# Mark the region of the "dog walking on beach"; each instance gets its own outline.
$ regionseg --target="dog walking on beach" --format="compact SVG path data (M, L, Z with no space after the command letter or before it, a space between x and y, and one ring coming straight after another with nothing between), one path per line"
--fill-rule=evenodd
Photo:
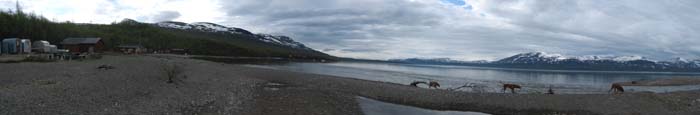
M624 93L624 89L623 89L622 85L615 83L613 84L612 84L610 89L609 92L611 92L611 91L616 94L619 93Z
M512 93L516 93L515 90L516 89L521 89L521 86L520 85L512 84L503 84L503 89L502 89L504 93L507 89L510 89Z

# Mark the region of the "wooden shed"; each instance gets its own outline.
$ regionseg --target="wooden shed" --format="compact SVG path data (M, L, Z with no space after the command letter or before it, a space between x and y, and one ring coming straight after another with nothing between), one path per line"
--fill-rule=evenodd
M66 38L59 44L61 44L63 49L67 49L72 53L91 53L102 52L102 51L104 47L104 43L101 38Z

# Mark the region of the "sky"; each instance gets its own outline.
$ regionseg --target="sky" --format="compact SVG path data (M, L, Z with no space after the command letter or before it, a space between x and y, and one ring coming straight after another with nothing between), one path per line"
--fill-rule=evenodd
M461 60L495 60L519 53L540 51L574 56L595 55L633 55L662 60L678 57L693 59L700 58L700 6L700 1L695 0L508 0L19 0L24 11L39 14L55 21L68 21L86 23L110 23L129 18L144 22L176 21L187 22L211 22L229 26L243 28L256 33L267 33L289 36L312 48L335 56L371 59L387 59L416 57L427 58L449 58ZM15 0L0 0L0 9L14 9Z

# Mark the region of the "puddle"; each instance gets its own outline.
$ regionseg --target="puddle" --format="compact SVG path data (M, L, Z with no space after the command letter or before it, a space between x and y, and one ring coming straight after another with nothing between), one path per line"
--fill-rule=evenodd
M269 86L281 86L285 84L271 82L269 82L264 85Z
M272 91L276 91L280 89L278 88L276 88L264 87L264 90Z
M454 111L442 111L426 109L415 107L384 102L366 98L362 97L357 97L357 100L364 114L369 115L491 115L484 113L476 112Z
M264 85L263 89L266 90L271 91L275 91L279 90L284 87L286 87L286 85L281 83L267 82L269 83L264 84Z

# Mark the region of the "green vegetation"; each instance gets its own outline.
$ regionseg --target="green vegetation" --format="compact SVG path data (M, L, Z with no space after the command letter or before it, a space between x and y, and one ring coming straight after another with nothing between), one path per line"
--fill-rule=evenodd
M147 48L156 49L162 49L177 48L188 49L194 55L238 56L255 57L280 57L284 58L291 57L297 59L329 59L333 61L334 57L317 51L297 49L268 44L252 39L253 35L247 35L243 34L237 35L170 29L156 27L151 24L137 22L129 19L123 21L110 24L87 24L67 22L53 22L43 17L32 14L27 14L20 11L0 11L0 37L5 38L12 38L14 37L34 40L46 40L53 44L57 44L64 39L70 37L101 37L105 43L106 50L112 50L116 47L122 44L141 44Z

